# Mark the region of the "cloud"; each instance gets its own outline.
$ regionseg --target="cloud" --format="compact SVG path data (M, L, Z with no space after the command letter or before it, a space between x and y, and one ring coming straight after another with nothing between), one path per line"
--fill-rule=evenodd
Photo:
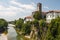
M16 14L12 8L12 7L7 8L1 5L0 6L0 16L4 16L2 17L7 16L12 16L16 15Z
M28 9L32 10L35 9L34 5L32 4L27 4L19 3L15 1L11 1L11 3L16 5L24 9Z
M48 6L44 6L45 9L49 9L49 7Z
M19 18L23 16L30 15L31 14L34 9L35 11L35 4L34 3L32 4L33 3L29 4L24 4L20 2L16 2L15 0L10 0L8 5L7 6L9 7L5 7L3 4L5 2L1 2L2 4L0 4L0 18L3 18L7 20L16 20L14 19ZM17 6L14 6L15 5Z

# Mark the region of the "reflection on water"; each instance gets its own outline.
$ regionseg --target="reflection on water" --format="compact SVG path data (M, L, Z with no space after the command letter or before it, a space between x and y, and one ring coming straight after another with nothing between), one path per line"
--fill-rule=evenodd
M8 32L8 40L23 40L23 37L21 35L17 35L17 34L12 24L9 24L8 29L9 27Z
M9 25L8 29L9 27L8 32L8 40L17 40L17 37L16 39L17 34L15 30L12 26L14 25L10 24Z

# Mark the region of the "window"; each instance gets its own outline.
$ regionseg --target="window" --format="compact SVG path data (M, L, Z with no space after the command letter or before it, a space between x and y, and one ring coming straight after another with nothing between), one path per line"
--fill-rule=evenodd
M54 14L52 14L52 17L54 17Z

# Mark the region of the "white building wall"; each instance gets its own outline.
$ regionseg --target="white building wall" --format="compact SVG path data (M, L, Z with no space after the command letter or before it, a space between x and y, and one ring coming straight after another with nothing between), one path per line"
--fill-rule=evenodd
M27 19L23 22L26 23L28 21L33 21L33 19Z
M54 13L56 12L52 13L47 13L46 16L46 22L50 23L52 19L54 19L59 16L60 18L60 13Z

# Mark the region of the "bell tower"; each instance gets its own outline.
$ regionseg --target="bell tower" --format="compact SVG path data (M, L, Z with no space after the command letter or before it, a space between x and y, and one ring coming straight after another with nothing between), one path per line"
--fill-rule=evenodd
M42 5L43 4L39 3L37 5L37 11L42 12Z

